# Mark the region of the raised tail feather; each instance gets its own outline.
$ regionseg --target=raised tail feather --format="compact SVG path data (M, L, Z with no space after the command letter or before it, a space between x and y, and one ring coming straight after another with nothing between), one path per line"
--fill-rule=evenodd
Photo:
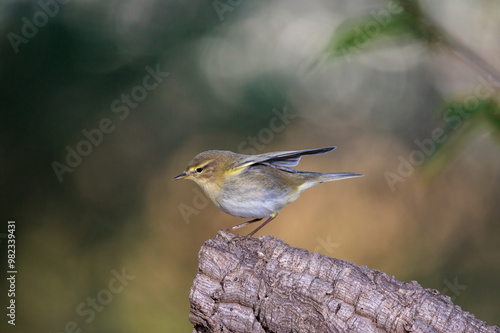
M300 192L301 192L309 188L324 182L326 182L344 179L365 176L361 174L343 172L339 173L322 173L306 172L296 171L299 173L306 174L306 180L300 187Z
M325 182L338 180L343 179L358 177L361 177L365 175L354 173L345 172L341 172L339 173L319 173L317 174L319 183L320 182Z

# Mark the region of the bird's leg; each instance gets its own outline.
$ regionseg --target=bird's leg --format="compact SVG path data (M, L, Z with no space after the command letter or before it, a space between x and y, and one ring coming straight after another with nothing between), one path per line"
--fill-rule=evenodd
M232 227L226 230L228 231L237 229L242 227L248 224L256 222L262 220L262 218L258 218L251 220L240 224Z
M273 220L277 215L277 213L272 213L270 217L260 225L254 230L247 235L246 238L249 238L253 236L253 235L267 224Z

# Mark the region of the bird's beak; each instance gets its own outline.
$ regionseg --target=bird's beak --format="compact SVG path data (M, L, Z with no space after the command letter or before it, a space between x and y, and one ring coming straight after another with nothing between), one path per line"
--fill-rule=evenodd
M187 178L185 177L191 176L185 173L183 173L173 178L173 180L177 180Z

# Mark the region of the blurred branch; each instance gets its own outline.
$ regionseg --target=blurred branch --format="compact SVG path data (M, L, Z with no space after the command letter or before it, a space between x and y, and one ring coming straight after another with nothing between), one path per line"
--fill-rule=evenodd
M490 64L472 49L458 40L437 22L423 12L420 7L418 1L412 0L400 0L400 2L406 12L411 14L418 23L414 27L421 32L417 35L424 36L430 44L439 44L456 55L462 60L470 64L479 74L486 75L491 75L496 81L500 81L500 71Z
M429 168L430 160L426 160L422 167L433 171L427 174L435 175L445 167L462 148L470 134L477 134L486 128L490 130L496 138L500 138L500 110L498 100L498 87L500 87L500 71L489 63L474 50L456 38L421 8L419 1L415 0L388 0L386 8L370 11L370 15L361 18L348 20L336 30L321 56L312 65L317 66L321 58L329 59L343 57L349 63L352 57L368 50L373 46L374 42L383 38L400 38L403 42L416 41L426 44L431 49L444 49L467 64L479 74L478 80L480 84L463 99L454 98L446 104L453 106L444 108L441 115L446 127L446 138L453 138L441 144L431 154L434 162ZM479 94L486 89L486 93Z
M449 297L441 295L437 290L424 289L416 282L407 283L398 281L382 272L359 266L347 261L332 258L289 246L281 240L268 236L239 241L232 241L235 235L221 231L216 238L206 241L199 253L199 272L194 280L190 295L191 309L189 317L194 326L193 332L428 332L492 332L500 333L500 328L486 324L452 303Z
M342 27L337 30L332 37L324 52L328 59L343 56L348 58L352 55L368 49L366 45L382 37L395 37L405 35L410 35L416 40L422 40L430 46L441 46L452 52L464 61L468 62L476 71L483 75L491 75L496 81L500 81L500 71L490 64L472 49L455 38L421 9L419 1L413 0L389 0L387 9L383 9L379 12L371 11L371 16L350 20Z

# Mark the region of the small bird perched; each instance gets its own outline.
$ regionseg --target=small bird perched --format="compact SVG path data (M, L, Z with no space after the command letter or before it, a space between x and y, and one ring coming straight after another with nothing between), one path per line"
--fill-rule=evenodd
M183 173L173 179L190 179L197 183L205 193L220 210L228 214L238 217L246 218L251 220L235 226L229 229L234 230L267 217L268 219L245 237L250 237L276 217L280 210L298 198L301 192L320 183L342 179L363 176L355 173L319 173L298 171L289 167L297 165L302 156L324 154L337 148L334 146L330 147L292 151L273 152L255 155L247 155L234 153L229 151L209 150L196 155L188 165Z

